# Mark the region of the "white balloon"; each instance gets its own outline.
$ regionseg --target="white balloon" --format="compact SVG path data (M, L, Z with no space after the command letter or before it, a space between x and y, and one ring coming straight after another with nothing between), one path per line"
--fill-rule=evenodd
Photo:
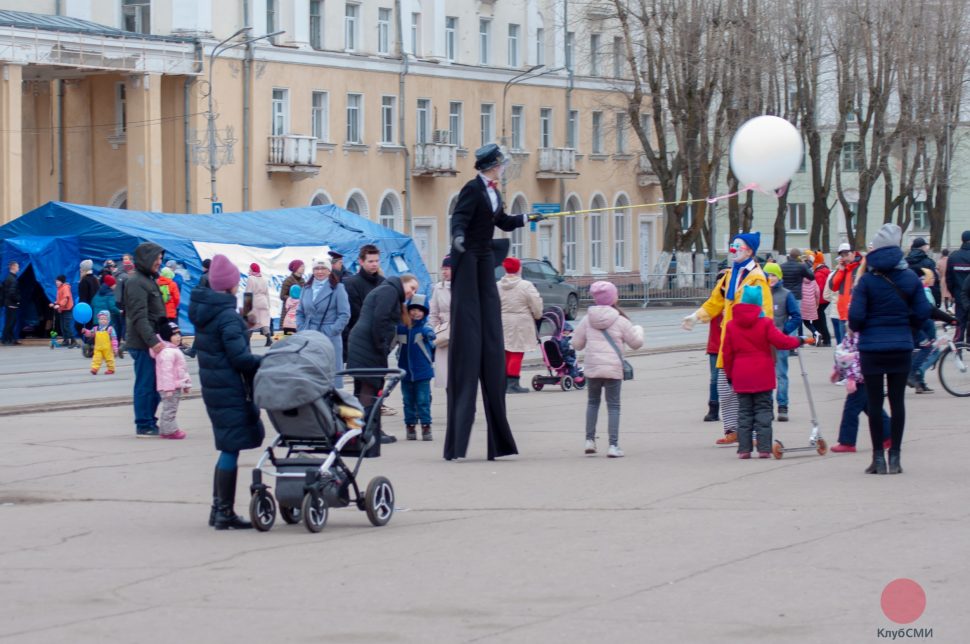
M765 192L773 191L786 185L801 165L804 150L802 138L798 130L788 121L780 117L767 115L750 119L741 126L732 139L730 151L730 165L742 188L752 185Z

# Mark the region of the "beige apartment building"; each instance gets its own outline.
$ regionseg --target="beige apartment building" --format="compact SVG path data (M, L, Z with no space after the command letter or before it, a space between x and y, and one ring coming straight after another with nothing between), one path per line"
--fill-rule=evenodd
M50 200L168 212L210 212L215 201L227 212L333 203L414 237L432 271L449 246L448 218L462 185L474 175L474 150L488 141L502 142L512 157L502 184L509 211L525 213L536 208L572 210L634 205L659 200L654 177L641 169L639 146L623 112L626 69L616 29L604 4L565 0L361 0L0 0L0 218L5 222ZM511 235L514 255L545 258L574 275L636 274L659 253L662 215L659 208L630 208L557 218Z

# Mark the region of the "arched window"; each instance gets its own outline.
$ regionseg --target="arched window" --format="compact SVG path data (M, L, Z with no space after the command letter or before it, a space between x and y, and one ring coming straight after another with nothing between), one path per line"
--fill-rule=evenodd
M563 251L564 267L566 271L573 272L577 271L578 262L577 249L578 236L577 233L577 215L567 215L563 217ZM575 211L581 209L581 205L577 197L573 196L567 199L565 211Z
M519 258L523 258L526 251L523 241L524 239L524 228L517 228L512 231L510 238L510 242L511 246L510 251L512 256ZM514 215L527 213L527 202L524 196L519 195L513 200L510 213Z
M615 270L621 270L629 267L627 255L627 241L629 226L630 226L629 199L625 194L621 194L616 198L615 205L618 208L613 212L614 228L613 261Z
M593 212L588 215L589 221L590 267L591 271L602 271L605 267L603 250L604 244L604 222L606 213L602 212ZM591 202L591 210L597 210L606 208L606 202L602 195L596 195Z
M127 188L122 188L112 195L107 202L107 206L111 208L123 209L127 209L128 206L127 201Z
M317 206L330 205L332 202L330 198L324 190L318 190L313 196L310 203L310 206Z
M369 210L366 199L362 193L357 191L350 195L347 201L346 210L363 217L369 218Z
M402 227L400 222L400 218L401 211L399 202L394 193L388 193L383 198L380 205L379 218L379 224L389 229L399 231Z

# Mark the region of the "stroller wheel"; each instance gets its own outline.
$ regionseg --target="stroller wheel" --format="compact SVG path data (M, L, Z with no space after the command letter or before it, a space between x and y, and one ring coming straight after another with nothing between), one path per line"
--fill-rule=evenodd
M828 450L826 441L822 438L818 438L816 441L816 450L819 455L825 455Z
M573 383L575 389L577 390L581 390L585 389L587 383L585 378L584 378L580 381L574 380Z
M373 525L378 527L386 525L392 518L394 510L394 493L392 485L386 477L378 476L369 482L365 495L365 508L368 518Z
M532 388L536 391L542 391L544 386L541 380L539 375L535 375L531 382Z
M280 515L283 519L285 523L292 525L298 523L301 519L301 512L300 508L292 508L288 506L283 506L281 505L279 509Z
M94 354L94 347L87 344L82 344L82 356L85 358L92 358Z
M560 385L563 391L568 391L573 388L574 382L571 376L565 374L560 381Z
M776 439L772 448L772 453L775 459L781 459L783 456L783 452L784 448L783 444Z
M263 532L269 531L274 525L276 517L276 504L274 498L268 493L264 491L257 491L251 497L249 510L252 523L257 530Z
M329 510L322 496L317 496L308 492L304 496L301 508L301 512L304 524L308 531L315 533L320 532L326 525L328 518Z

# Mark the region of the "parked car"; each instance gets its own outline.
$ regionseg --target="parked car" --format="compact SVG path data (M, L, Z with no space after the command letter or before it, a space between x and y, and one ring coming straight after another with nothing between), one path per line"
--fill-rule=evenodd
M521 259L522 265L522 278L533 283L541 296L544 306L557 306L562 307L568 320L575 320L578 312L579 304L579 290L576 285L565 281L565 277L554 268L548 261L535 259ZM502 278L506 271L499 265L496 269L496 281Z

